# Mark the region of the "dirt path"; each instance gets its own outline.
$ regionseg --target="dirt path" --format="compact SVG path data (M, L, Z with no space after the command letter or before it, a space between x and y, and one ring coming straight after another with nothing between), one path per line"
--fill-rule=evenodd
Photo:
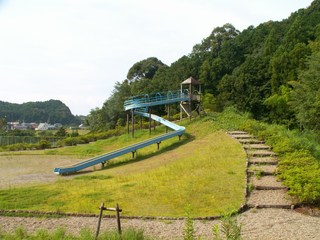
M53 169L58 166L70 165L78 161L76 157L72 156L48 155L0 155L0 189L5 188L14 187L27 184L35 184L42 183L53 182L57 179L57 175L53 174Z
M293 210L277 209L252 209L239 216L239 222L242 227L242 235L243 239L255 239L264 240L271 239L275 240L280 239L295 239L299 240L320 239L320 217L313 217L299 213ZM24 226L29 232L33 232L39 229L44 229L53 230L59 227L65 227L70 233L78 234L80 229L85 228L90 228L94 233L97 223L97 218L85 217L74 217L50 219L11 217L0 217L0 228L6 231L12 231L18 226ZM142 229L147 235L166 240L177 239L183 239L184 220L151 220L123 219L122 224L123 230L132 227L136 229ZM220 221L195 221L196 234L204 239L210 239L212 232L212 226ZM115 219L103 219L101 227L101 231L113 229L116 229Z

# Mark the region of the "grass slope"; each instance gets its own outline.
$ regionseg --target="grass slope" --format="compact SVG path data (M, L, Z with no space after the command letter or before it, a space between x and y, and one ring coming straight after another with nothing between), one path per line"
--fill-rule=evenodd
M108 206L114 206L117 202L123 210L123 215L140 216L169 216L173 217L184 216L186 206L190 205L193 210L190 216L211 216L238 209L244 201L245 177L245 154L241 146L222 131L217 131L214 121L207 121L205 119L191 122L185 122L188 131L183 140L179 142L177 138L167 140L161 144L161 150L157 152L156 145L150 146L140 150L136 159L131 160L130 155L120 157L109 163L107 167L101 170L86 174L79 175L72 178L59 177L55 183L50 184L0 190L0 209L21 209L47 211L55 211L89 213L97 213L97 208L102 201ZM138 131L135 140L125 135L83 146L73 147L56 150L49 150L48 154L88 154L99 153L119 148L150 137L147 131ZM164 132L164 128L158 128L157 133Z

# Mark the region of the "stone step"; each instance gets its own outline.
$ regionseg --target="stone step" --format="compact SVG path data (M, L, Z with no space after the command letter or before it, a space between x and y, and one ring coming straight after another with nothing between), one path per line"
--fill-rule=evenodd
M276 165L263 165L259 164L257 165L253 164L249 166L248 173L252 174L259 173L264 176L273 175L276 173L277 167Z
M250 208L255 208L260 209L265 208L282 209L294 209L295 207L295 205L293 204L283 204L285 205L277 204L279 205L275 204L270 204L272 205L264 204L255 204L257 205L251 204L247 204L247 207Z
M229 135L247 135L248 133L244 131L231 131L227 132Z
M239 134L235 135L231 135L233 138L238 139L252 139L253 137L251 135L247 134Z
M252 151L248 150L247 153L250 157L275 157L278 155L272 151L264 150L254 150Z
M262 176L252 175L249 180L252 185L253 183L254 188L258 190L274 190L287 189L287 187L283 186L281 182L277 180L275 176Z
M278 190L253 190L250 194L247 203L249 206L253 206L255 207L260 205L261 206L290 206L289 208L291 207L292 203L292 201L288 195L287 196L286 191L285 189L282 189Z
M242 144L263 144L266 142L262 141L261 141L257 139L252 138L250 139L238 139L238 141Z
M267 145L263 144L258 144L254 143L256 144L246 144L242 147L244 147L244 149L249 150L271 150L271 147Z
M250 165L251 164L255 164L257 165L261 164L276 165L278 164L278 161L276 157L250 157L248 161Z
M254 188L256 190L260 190L258 191L263 190L280 190L284 189L282 190L287 190L288 188L284 186L267 186L259 185L255 185Z

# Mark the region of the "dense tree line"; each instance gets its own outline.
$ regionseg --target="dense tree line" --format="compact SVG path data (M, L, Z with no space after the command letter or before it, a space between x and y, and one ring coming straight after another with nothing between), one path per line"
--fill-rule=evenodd
M226 24L213 30L211 34L200 43L194 46L192 52L168 66L156 58L149 58L134 64L128 72L127 78L121 83L117 83L110 98L106 100L102 107L92 110L87 119L88 123L93 130L109 129L125 123L125 114L123 110L123 102L128 96L179 89L181 82L190 76L200 80L203 85L204 93L204 103L206 108L215 111L220 111L229 106L234 106L240 110L249 112L257 119L275 123L284 124L290 127L301 127L313 130L320 130L317 117L320 113L319 95L320 69L320 0L315 0L308 8L298 10L282 21L271 21L263 23L256 27L250 26L241 32L236 29L232 24Z
M73 115L70 110L65 104L58 100L48 100L50 101L38 102L29 102L21 104L16 104L0 101L0 118L4 121L11 122L15 121L26 122L37 122L35 123L44 122L52 123L71 124L77 124L81 123L81 120Z

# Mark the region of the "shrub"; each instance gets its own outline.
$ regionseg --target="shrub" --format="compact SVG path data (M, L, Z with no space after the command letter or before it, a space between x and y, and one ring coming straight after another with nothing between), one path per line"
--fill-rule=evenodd
M191 217L191 207L189 206L187 206L186 211L186 216L184 230L183 232L184 240L194 240L195 238L194 222L192 218Z
M317 160L313 157L309 151L303 150L301 151L296 151L292 153L288 153L281 161L279 164L279 177L283 180L285 185L289 186L289 193L297 198L300 202L305 203L318 203L320 199L320 178L319 180L320 173L320 169Z
M38 145L39 147L39 149L44 149L51 148L51 143L49 141L45 140L41 140Z
M236 217L232 217L229 213L229 215L225 215L221 220L221 224L220 228L219 225L215 224L213 227L212 232L213 230L213 239L216 240L224 239L233 240L240 240L241 238L241 225L238 224L237 219Z
M52 232L42 229L37 230L34 234L29 234L23 227L19 227L12 233L7 233L3 231L0 231L0 239L29 240L44 240L48 239L55 240L91 240L95 239L93 232L88 229L81 229L79 236L71 235L73 234L68 234L64 228L59 228ZM112 231L104 232L99 235L98 239L101 240L147 240L151 238L145 236L142 230L128 229L124 231L120 236L117 231Z
M73 146L77 145L77 139L72 137L68 137L64 139L64 145L67 146Z

